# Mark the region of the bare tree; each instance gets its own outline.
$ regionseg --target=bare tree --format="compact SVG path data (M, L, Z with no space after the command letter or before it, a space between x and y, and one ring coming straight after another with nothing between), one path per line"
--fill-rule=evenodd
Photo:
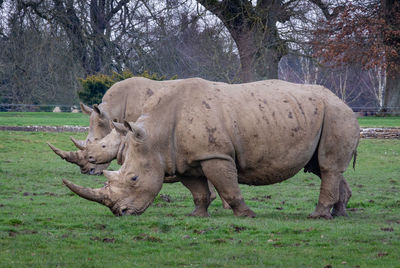
M1 103L28 104L39 104L43 103L64 104L72 104L77 101L75 91L77 87L77 82L75 78L81 73L81 70L69 53L65 36L58 34L58 28L50 28L39 20L28 16L21 9L13 9L12 3L9 3L6 16L7 20L7 27L2 30L3 35L0 39L0 92Z
M302 7L311 7L319 10L323 16L330 17L336 15L336 9L330 9L331 5L325 3L320 0L309 0L287 1L279 0L275 1L263 0L254 1L240 0L224 0L220 1L210 0L197 0L201 5L214 14L222 21L235 41L239 52L241 65L241 80L244 82L262 79L269 79L278 78L278 65L281 58L288 53L288 44L289 40L282 38L278 30L278 23L285 23L298 17L302 17L307 11Z
M110 0L92 0L88 1L78 0L17 0L19 8L27 9L48 22L52 24L60 25L66 33L69 39L71 46L71 50L75 56L81 63L83 68L87 74L92 74L100 72L109 72L113 56L115 53L115 49L112 43L112 36L113 24L118 22L115 18L122 12L124 7L127 7L129 0L122 0L118 1Z

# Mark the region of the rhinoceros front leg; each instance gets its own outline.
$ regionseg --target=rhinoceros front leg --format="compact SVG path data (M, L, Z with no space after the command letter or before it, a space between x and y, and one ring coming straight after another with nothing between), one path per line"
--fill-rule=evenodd
M198 178L186 177L181 179L182 184L189 189L192 194L195 206L195 208L193 212L188 215L190 216L197 216L206 217L210 216L207 210L211 202L209 186L206 179L203 177Z
M347 204L352 194L351 190L346 180L342 177L342 180L340 181L339 192L339 200L338 202L334 204L331 215L334 217L339 216L348 216L348 215L346 211Z
M235 165L231 161L218 159L209 159L201 162L202 169L204 174L210 182L214 185L220 196L222 198L227 202L232 209L234 213L234 215L238 216L255 217L255 213L250 209L248 207L245 203L238 184L237 175L237 171Z

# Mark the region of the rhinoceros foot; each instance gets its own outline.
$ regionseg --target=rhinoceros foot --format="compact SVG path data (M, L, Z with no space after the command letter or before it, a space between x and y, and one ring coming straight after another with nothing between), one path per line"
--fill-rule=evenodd
M256 216L256 214L250 209L246 209L242 211L234 211L234 215L240 217L244 217L255 218Z
M325 219L330 220L328 219L333 219L333 217L330 213L328 214L319 214L315 212L311 213L308 217L308 218L313 219Z
M205 217L210 217L210 215L207 210L201 209L196 209L191 213L186 215L189 216Z
M335 204L335 205L332 210L331 214L333 217L337 217L341 216L348 217L348 215L345 208L345 205L342 203L338 204Z
M330 212L330 207L327 207L320 204L318 204L314 212L309 215L308 218L314 219L318 219L322 218L327 219L332 219L333 217Z

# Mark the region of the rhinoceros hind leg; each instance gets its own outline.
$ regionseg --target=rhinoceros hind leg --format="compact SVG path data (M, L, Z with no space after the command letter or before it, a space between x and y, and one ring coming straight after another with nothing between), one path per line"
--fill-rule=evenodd
M212 184L208 179L207 181L208 185L210 193L211 193L210 198L210 200L211 202L215 200L216 198L216 192L213 185Z
M230 205L222 198L221 197L222 203L222 205L224 209L231 209Z
M326 170L321 172L321 180L320 193L318 203L316 208L314 212L308 216L311 218L323 218L330 219L332 218L331 211L332 207L336 204L340 202L340 184L344 176L339 172Z
M209 187L205 178L192 178L186 177L181 180L182 184L190 190L192 194L195 206L195 208L192 213L188 214L190 216L195 216L206 217L210 216L207 210L211 202L210 196L211 196L209 189Z
M211 202L215 200L216 198L216 193L215 188L209 180L207 180L208 182L209 189L211 193ZM222 205L224 209L231 209L231 208L227 202L221 197Z
M207 178L214 185L218 192L221 198L227 202L232 209L235 216L241 216L254 218L255 214L245 203L238 184L236 167L233 162L227 160L215 159L209 159L201 162L203 172Z
M345 216L347 217L348 215L346 211L347 204L352 195L351 189L350 188L347 182L343 177L342 179L339 188L339 200L338 202L334 204L331 215L335 217L340 216Z

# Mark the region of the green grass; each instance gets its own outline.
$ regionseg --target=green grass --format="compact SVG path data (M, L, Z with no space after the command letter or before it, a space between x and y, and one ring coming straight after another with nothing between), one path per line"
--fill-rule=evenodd
M0 112L0 125L15 126L26 126L31 125L50 126L61 126L65 125L82 126L89 126L89 116L85 114L81 113L63 113L41 112Z
M211 218L199 218L184 216L193 209L191 195L180 183L164 185L161 194L168 195L173 202L167 202L159 196L148 210L140 216L114 217L107 207L76 197L61 182L62 177L85 186L100 187L105 180L104 176L91 176L81 175L78 168L62 160L47 147L46 140L67 151L75 148L68 139L70 133L29 133L1 131L0 151L0 267L236 267L323 267L329 264L333 267L400 267L400 142L396 140L362 140L359 147L356 170L349 169L345 175L353 191L353 196L349 203L349 217L330 220L311 220L306 217L314 208L319 192L319 178L302 173L287 181L276 185L255 187L241 186L247 204L258 214L254 219L236 218L230 210L222 210L220 199L215 200L210 207ZM76 138L83 138L86 134L76 134ZM110 168L119 169L114 162Z
M371 116L367 117L359 117L358 120L361 127L400 127L400 116L384 117L378 117Z
M89 117L85 114L62 113L40 112L0 112L0 125L23 126L31 125L54 126L70 125L85 126L89 126ZM362 117L358 118L361 127L400 127L400 116L394 117Z

